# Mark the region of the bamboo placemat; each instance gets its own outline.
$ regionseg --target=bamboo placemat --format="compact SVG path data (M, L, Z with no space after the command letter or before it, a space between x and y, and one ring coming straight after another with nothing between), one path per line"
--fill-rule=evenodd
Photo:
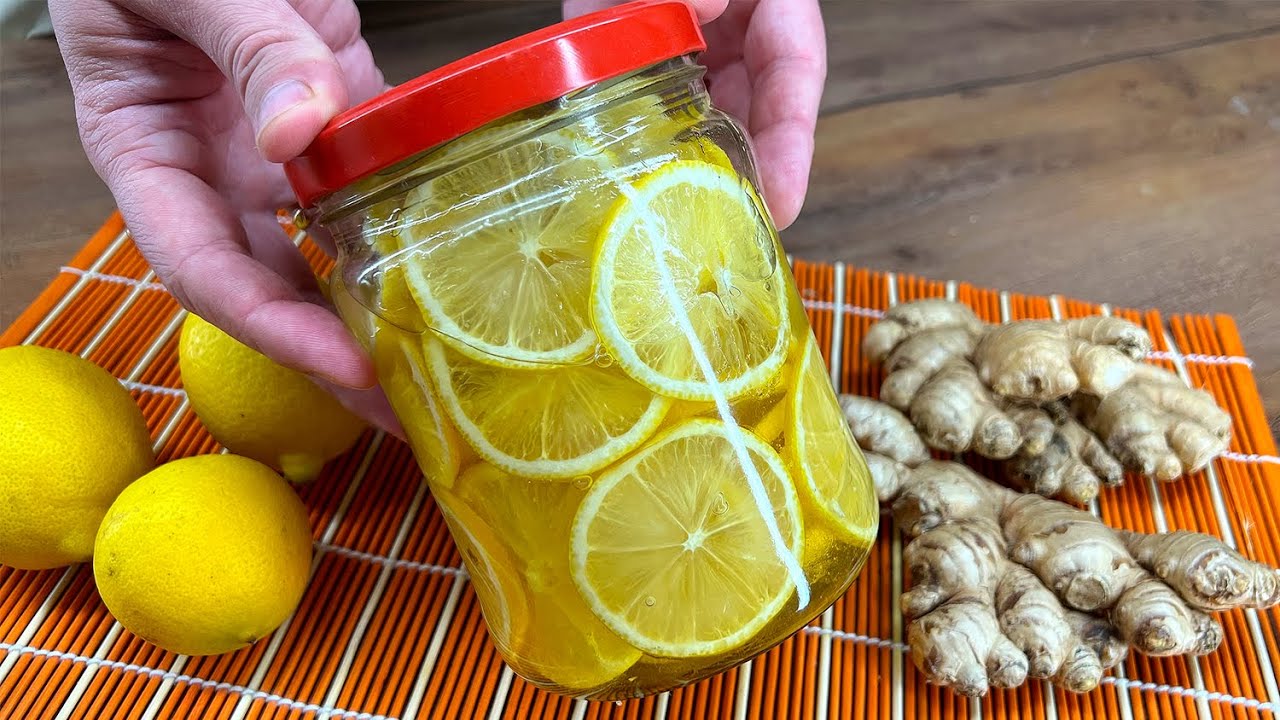
M371 431L301 493L310 511L316 550L312 582L295 616L276 633L244 651L213 658L180 657L143 643L112 621L93 588L90 566L31 573L0 567L0 719L40 718L762 718L1170 718L1275 717L1280 701L1274 670L1280 663L1280 611L1221 614L1226 639L1220 651L1200 659L1131 657L1093 693L1075 696L1036 681L974 702L925 684L906 654L897 600L902 586L901 543L889 520L855 586L817 621L757 660L689 688L626 704L576 702L535 690L505 668L485 635L481 615L452 542L405 445ZM1094 509L1110 524L1142 530L1195 529L1223 537L1254 559L1280 566L1280 463L1236 325L1226 316L1161 316L1054 297L1032 297L833 265L796 261L795 273L836 384L844 391L875 395L880 375L861 361L857 347L870 323L891 303L929 296L950 296L969 303L988 321L1112 312L1144 324L1156 340L1151 361L1176 370L1191 384L1209 389L1235 419L1232 450L1199 475L1161 486L1132 476L1121 489L1106 491ZM181 386L176 357L177 332L185 313L154 276L115 214L2 336L0 346L29 342L76 352L114 373L130 390L148 418L160 461L219 450L191 411ZM319 271L329 262L309 240L292 235Z

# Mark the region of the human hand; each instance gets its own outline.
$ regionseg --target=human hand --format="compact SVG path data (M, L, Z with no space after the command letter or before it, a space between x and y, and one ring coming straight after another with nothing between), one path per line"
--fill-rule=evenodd
M50 11L72 85L81 137L90 161L111 190L139 249L168 289L187 308L280 363L309 374L359 414L398 434L399 427L376 383L372 363L335 314L327 308L308 264L278 225L275 211L296 201L279 164L299 154L335 114L384 90L385 84L359 31L359 17L352 0L49 0Z
M827 69L824 27L817 0L685 0L697 11L709 47L700 60L708 69L707 83L714 103L724 111L745 123L756 151L765 198L779 229L790 225L798 216L806 195L813 154L817 115ZM620 4L625 0L563 0L566 18Z

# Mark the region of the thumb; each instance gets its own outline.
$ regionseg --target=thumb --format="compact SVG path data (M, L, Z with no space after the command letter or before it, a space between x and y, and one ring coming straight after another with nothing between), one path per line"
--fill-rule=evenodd
M348 105L346 82L334 52L286 0L224 0L215 3L198 0L126 0L122 4L201 49L237 89L253 127L259 152L270 162L285 162L301 153L328 121Z

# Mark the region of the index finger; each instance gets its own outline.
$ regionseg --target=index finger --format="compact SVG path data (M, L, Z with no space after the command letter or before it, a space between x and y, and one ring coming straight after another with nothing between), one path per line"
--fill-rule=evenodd
M796 219L804 202L812 163L817 119L827 71L827 54L824 28L818 0L760 0L751 18L744 44L744 57L753 90L748 124L758 155L765 195L778 226L784 228Z
M334 312L306 300L294 285L247 253L243 226L218 194L199 178L181 169L159 166L136 169L112 183L123 215L144 255L167 287L192 311L282 365L348 388L370 388L376 384L375 372L367 355ZM281 232L280 242L290 242Z

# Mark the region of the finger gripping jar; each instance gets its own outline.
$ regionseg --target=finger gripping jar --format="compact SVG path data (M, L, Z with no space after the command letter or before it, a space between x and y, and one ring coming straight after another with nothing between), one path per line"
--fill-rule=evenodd
M428 73L337 117L286 171L307 216L333 236L338 252L331 293L344 321L364 343L462 557L496 648L515 671L536 685L567 695L599 699L633 698L670 689L734 666L775 645L816 617L846 590L864 562L877 530L877 504L863 457L850 436L755 176L749 143L739 125L711 105L696 54L705 48L695 17L684 3L637 2L553 26Z

